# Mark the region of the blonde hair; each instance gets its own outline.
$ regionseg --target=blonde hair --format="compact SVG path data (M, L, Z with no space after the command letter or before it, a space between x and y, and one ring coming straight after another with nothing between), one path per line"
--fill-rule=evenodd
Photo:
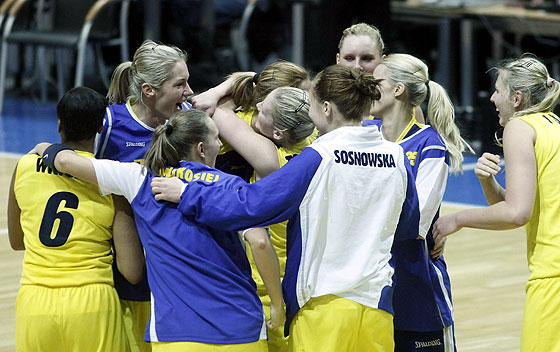
M256 104L264 100L267 95L275 89L281 87L294 87L301 88L309 82L309 74L307 70L300 66L287 61L278 61L268 65L261 73L256 75L249 73L240 72L234 73L229 76L233 78L232 93L231 93L234 103L244 111L248 111L255 108Z
M518 90L523 96L521 110L515 112L511 118L541 112L552 111L558 103L560 96L560 83L551 77L545 65L541 62L533 54L525 53L519 58L511 58L500 61L494 68L501 77L509 95Z
M334 103L345 119L351 121L360 121L369 114L370 108L374 101L379 99L380 93L378 89L379 81L375 79L371 73L365 73L340 65L331 65L319 73L314 79L312 92L317 99L322 102L327 101Z
M413 56L406 54L391 54L386 57L382 63L386 68L386 74L391 81L404 84L410 104L414 107L420 106L427 96L429 90L429 96L427 116L427 120L432 127L436 130L444 142L448 150L451 162L451 166L454 173L462 172L463 153L467 148L471 153L475 153L468 143L462 138L458 127L455 122L455 115L453 105L448 95L443 87L436 82L429 80L427 65L419 59Z
M349 36L367 36L371 38L376 44L376 48L378 49L380 54L383 54L385 47L381 34L378 28L372 25L364 23L359 23L351 26L345 29L339 42L338 47L339 53L343 45L344 40Z
M132 61L122 63L113 71L111 82L107 96L110 104L120 104L130 99L133 104L137 102L143 102L142 84L147 83L156 89L160 88L165 81L170 78L171 72L174 66L180 61L187 62L187 53L175 46L159 44L147 39L136 51Z
M292 87L283 87L273 90L274 97L271 112L274 127L283 132L289 145L294 145L300 142L310 135L311 135L315 128L315 126L309 115L309 94L304 90Z
M192 150L200 142L207 142L210 131L209 121L210 117L201 110L192 109L178 111L170 117L167 124L158 126L155 130L152 139L152 144L144 156L144 165L150 173L160 176L167 166L178 167L181 160L193 160Z

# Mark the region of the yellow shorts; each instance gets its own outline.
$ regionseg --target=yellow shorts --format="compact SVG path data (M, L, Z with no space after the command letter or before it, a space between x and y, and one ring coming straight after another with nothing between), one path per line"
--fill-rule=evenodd
M52 351L129 351L125 335L121 309L117 293L112 286L105 284L91 284L78 287L51 288L34 285L23 285L19 290L16 302L16 341L17 351L43 351L46 345Z
M549 278L543 279L530 280L526 287L526 299L523 318L521 346L521 352L560 351L560 321L559 317L560 311L560 278Z
M288 338L284 337L284 325L274 330L268 330L268 352L288 352ZM270 297L267 295L263 296L260 296L263 306L263 311L265 315L265 321L268 321L270 318Z
M124 300L120 299L122 310L125 330L128 342L129 342L131 352L151 352L151 347L150 343L144 341L145 332L146 326L149 320L151 311L151 306L149 301L134 301Z
M351 300L332 295L326 295L310 299L298 312L290 325L289 346L290 351L321 352L367 351L371 352L394 351L393 328L393 316L389 313L382 310L365 306Z
M210 344L194 342L152 342L152 350L155 352L181 352L185 351L194 352L268 352L266 340L261 340L256 342L239 344Z

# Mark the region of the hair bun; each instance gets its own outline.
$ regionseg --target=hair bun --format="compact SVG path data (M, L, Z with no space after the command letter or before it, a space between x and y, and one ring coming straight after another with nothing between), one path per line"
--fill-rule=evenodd
M378 100L380 97L380 93L378 87L380 80L375 79L371 73L356 72L358 73L355 76L355 86L359 89L361 93L369 97L374 100Z

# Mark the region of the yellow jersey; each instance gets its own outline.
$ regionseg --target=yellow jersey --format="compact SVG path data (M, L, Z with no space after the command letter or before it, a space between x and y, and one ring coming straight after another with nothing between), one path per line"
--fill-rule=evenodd
M45 165L39 156L29 154L22 157L17 166L14 185L15 198L21 211L20 221L24 235L25 253L21 280L21 284L30 284L55 287L79 286L94 283L103 283L113 285L112 260L110 240L112 236L112 228L115 211L112 196L101 196L97 185L80 180L66 174L56 173ZM80 155L93 158L93 154L77 151Z
M527 253L530 275L530 280L543 278L560 277L560 186L558 182L558 175L560 175L560 118L552 112L544 112L518 117L533 127L536 132L536 141L534 149L537 165L537 184L535 201L531 218L526 225L527 239Z

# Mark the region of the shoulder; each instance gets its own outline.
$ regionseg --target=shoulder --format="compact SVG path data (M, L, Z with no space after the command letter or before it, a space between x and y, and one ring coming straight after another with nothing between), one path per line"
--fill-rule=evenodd
M438 132L428 125L423 125L422 127L406 138L399 142L405 150L413 149L417 149L418 151L422 151L427 148L430 149L436 149L447 150L445 143L441 137Z
M527 115L517 118L513 118L507 122L504 128L504 135L506 132L510 132L516 133L522 131L527 132L532 131L534 132L535 125L539 122L536 118L536 115Z
M236 112L236 115L240 118L246 122L250 125L251 125L254 112L256 111L254 110L250 110L248 111L240 111Z
M504 142L506 139L509 140L519 142L525 140L526 138L530 138L533 140L533 144L536 140L536 130L538 122L532 121L530 115L522 117L516 118L509 120L504 128Z

